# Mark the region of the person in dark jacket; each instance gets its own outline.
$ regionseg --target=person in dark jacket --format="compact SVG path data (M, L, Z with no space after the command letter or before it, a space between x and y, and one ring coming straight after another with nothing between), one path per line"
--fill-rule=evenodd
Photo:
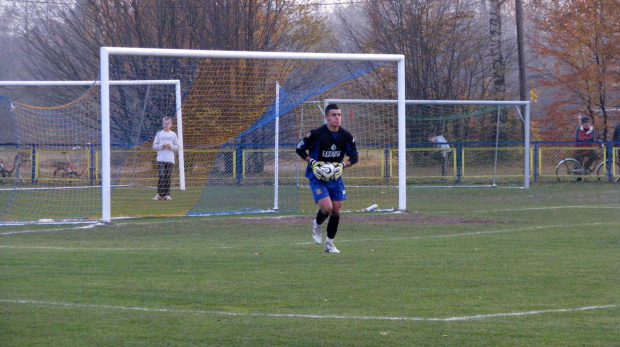
M596 135L594 127L591 125L588 117L582 117L580 121L581 125L575 129L575 147L596 147ZM600 157L597 151L593 149L580 149L575 151L574 155L575 159L581 163L586 173L592 172L592 164Z
M620 146L620 121L616 126L613 134L612 141L613 141L615 146Z

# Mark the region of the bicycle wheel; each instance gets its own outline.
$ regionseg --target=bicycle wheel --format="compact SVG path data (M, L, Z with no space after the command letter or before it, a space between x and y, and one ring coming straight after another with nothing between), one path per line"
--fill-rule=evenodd
M581 165L577 160L570 158L566 158L558 163L556 167L556 176L559 181L581 181L584 171Z
M597 165L596 170L596 174L599 181L610 181L608 175L608 166L606 162L602 162Z

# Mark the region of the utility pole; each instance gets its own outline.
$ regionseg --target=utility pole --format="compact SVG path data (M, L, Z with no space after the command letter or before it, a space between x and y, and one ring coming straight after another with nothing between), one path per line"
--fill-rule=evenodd
M523 10L521 0L515 0L516 23L517 35L518 57L519 85L519 92L521 101L527 101L526 84L525 57L524 49L523 26ZM525 105L521 105L521 113L523 117L525 114ZM522 132L526 131L525 130L525 124L523 124Z
M516 23L517 35L518 57L519 80L520 100L525 101L527 100L526 85L525 58L524 48L523 25L523 10L521 0L515 0L516 10Z

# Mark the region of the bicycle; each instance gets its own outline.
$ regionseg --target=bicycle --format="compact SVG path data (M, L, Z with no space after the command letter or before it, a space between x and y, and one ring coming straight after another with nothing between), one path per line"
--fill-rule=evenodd
M606 181L608 178L607 174L608 170L607 161L605 160L598 163L592 171L587 168L584 168L581 162L574 158L569 157L561 160L556 166L556 176L559 181L572 181L581 182L587 176L595 173L598 181ZM615 180L615 182L620 182L620 177ZM620 165L620 162L616 164Z
M51 164L54 168L53 175L54 183L67 182L71 184L73 180L82 177L86 169L86 166L80 171L77 170L69 157L68 152L61 152L65 155L66 161L57 161Z
M0 183L4 183L5 178L10 178L14 171L15 173L15 179L19 182L25 182L25 180L21 178L20 168L22 164L23 160L22 156L19 152L14 156L13 167L10 171L7 169L4 163L4 160L0 154Z

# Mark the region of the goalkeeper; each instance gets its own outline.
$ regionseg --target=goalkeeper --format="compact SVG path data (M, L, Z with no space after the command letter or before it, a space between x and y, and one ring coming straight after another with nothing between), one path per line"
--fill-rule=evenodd
M358 162L358 153L354 137L350 132L341 127L341 111L336 104L329 104L325 109L325 125L311 130L299 142L296 148L296 153L308 163L305 174L308 179L314 200L320 206L313 224L312 236L315 242L319 244L322 242L322 224L329 218L326 229L327 235L324 245L325 251L331 253L340 253L333 243L338 228L342 202L347 199L344 185L341 175L344 169ZM331 162L334 166L334 175L328 181L324 178L321 166L327 162ZM349 158L344 160L345 156Z

